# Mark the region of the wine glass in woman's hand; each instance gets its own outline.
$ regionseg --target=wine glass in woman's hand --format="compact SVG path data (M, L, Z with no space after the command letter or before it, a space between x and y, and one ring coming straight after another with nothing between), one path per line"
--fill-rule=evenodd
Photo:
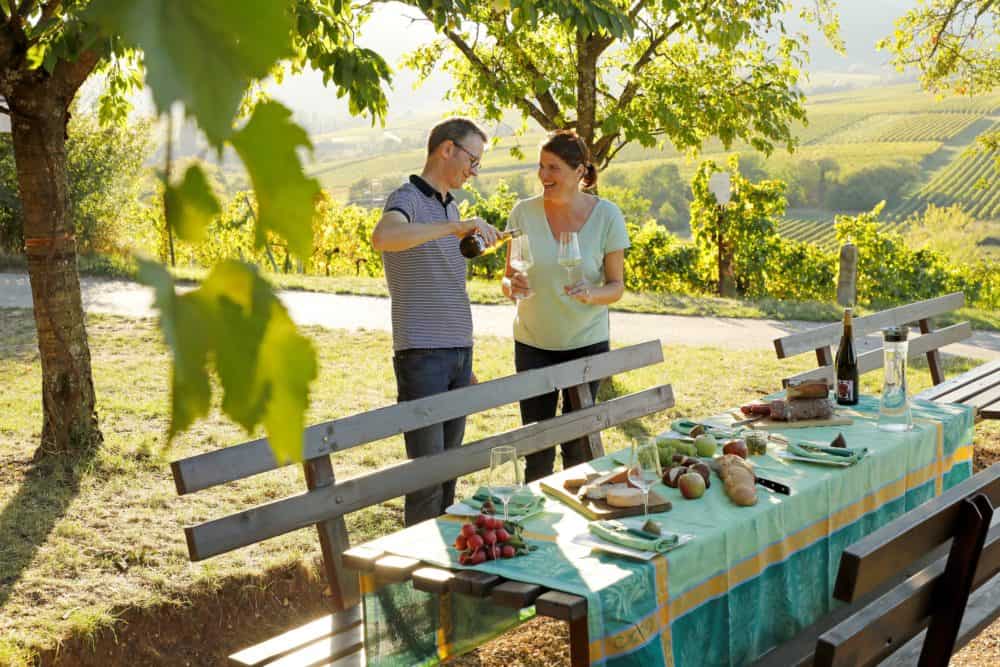
M534 265L529 241L527 236L523 234L512 239L510 243L510 251L509 263L515 273L511 278L511 296L518 301L531 295L531 291L528 281L528 271Z
M567 274L567 287L574 286L579 282L578 269L582 263L582 259L577 232L571 232L565 231L559 233L558 251L557 258L558 264L566 270Z

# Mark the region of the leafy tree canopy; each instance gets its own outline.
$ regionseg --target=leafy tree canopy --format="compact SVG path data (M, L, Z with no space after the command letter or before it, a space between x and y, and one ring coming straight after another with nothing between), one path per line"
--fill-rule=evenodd
M556 15L533 15L529 3L517 0L499 0L489 3L457 3L443 21L442 38L415 51L405 61L425 78L442 62L457 82L448 96L475 114L498 121L508 109L514 109L546 130L575 128L592 149L595 163L603 169L624 146L634 141L648 147L669 139L678 149L697 149L708 137L719 137L727 148L737 139L768 153L778 144L795 147L790 124L805 117L803 94L798 90L807 37L787 31L782 19L786 4L781 0L604 0L610 13L598 16L598 25L575 23ZM820 23L836 46L838 26L828 0L819 0L804 17Z

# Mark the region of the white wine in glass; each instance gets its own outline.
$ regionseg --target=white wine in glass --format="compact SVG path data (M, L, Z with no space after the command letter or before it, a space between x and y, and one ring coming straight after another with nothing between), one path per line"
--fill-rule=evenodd
M643 495L644 515L644 525L648 518L648 497L649 491L653 484L660 481L662 473L659 461L659 453L655 439L651 438L633 441L632 448L630 453L628 471L627 475L630 482L640 489Z
M490 468L488 482L491 496L499 498L503 504L504 512L504 520L508 521L508 506L511 499L523 486L523 473L517 455L516 447L511 446L500 446L490 449Z
M558 264L567 271L568 286L576 283L577 269L582 263L582 259L577 232L560 232L559 237L557 260Z
M510 266L519 273L527 276L528 271L533 265L533 259L529 242L527 236L523 234L512 239L509 250L510 254ZM519 301L528 295L513 293L515 300Z

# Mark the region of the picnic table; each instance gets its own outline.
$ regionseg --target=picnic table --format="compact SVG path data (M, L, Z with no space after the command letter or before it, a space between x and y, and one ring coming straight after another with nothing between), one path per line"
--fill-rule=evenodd
M587 598L590 662L599 665L736 665L751 662L830 611L836 603L832 596L840 556L845 547L969 477L972 471L973 408L914 400L914 431L890 434L877 430L878 397L863 396L855 408L852 425L782 431L789 438L828 443L841 431L851 447L867 447L870 453L853 467L839 468L788 461L777 456L781 449L772 442L767 457L752 457L763 475L791 486L791 496L776 495L758 486L758 505L746 508L731 504L717 478L701 500L684 500L676 490L657 485L656 490L674 503L672 511L654 516L667 530L693 536L689 543L647 561L595 551L574 541L588 534L587 519L553 497L546 498L545 512L524 520L525 536L539 548L526 556L480 564L473 569ZM465 652L524 620L529 612L498 608L489 601L465 595L431 594L414 589L410 582L385 584L370 573L361 576L365 613L365 647L368 665L424 664ZM456 551L451 548L463 520L446 516L414 526L369 543L374 549L460 572ZM616 466L614 453L581 466L602 472ZM732 420L729 415L718 418L720 425Z

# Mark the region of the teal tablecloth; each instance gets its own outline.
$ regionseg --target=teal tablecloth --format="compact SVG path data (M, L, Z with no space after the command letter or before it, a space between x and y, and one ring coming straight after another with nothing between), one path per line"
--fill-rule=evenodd
M676 490L659 485L656 490L673 501L673 511L655 516L671 531L695 535L695 540L667 554L645 562L594 552L570 541L587 530L587 519L551 498L544 513L525 522L526 532L540 547L528 556L479 565L475 569L588 597L591 664L603 665L740 665L749 662L825 614L836 604L831 597L840 555L846 546L971 475L973 414L967 407L915 402L915 429L907 433L882 433L875 428L878 399L862 397L851 426L783 431L784 435L827 443L840 431L852 447L869 447L870 455L851 468L836 468L783 461L773 444L768 456L753 457L761 475L789 484L792 496L774 495L758 486L759 503L751 508L736 507L729 501L717 479L701 500L685 501ZM463 595L434 596L413 590L408 583L374 589L374 580L364 577L367 659L373 665L431 664L471 648L522 620L520 615ZM449 547L459 530L459 521L444 518L415 526L373 542L378 548L458 570L457 553ZM607 457L591 463L599 471L615 464Z

